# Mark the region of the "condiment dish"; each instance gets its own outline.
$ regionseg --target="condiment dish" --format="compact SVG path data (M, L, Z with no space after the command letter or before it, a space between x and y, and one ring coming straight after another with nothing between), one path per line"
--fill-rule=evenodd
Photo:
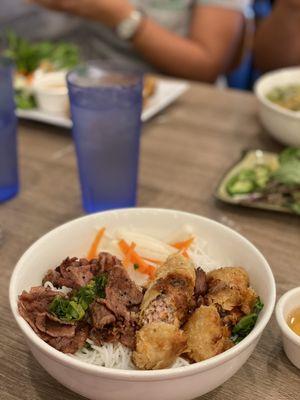
M69 106L68 91L66 83L66 71L58 71L56 72L36 73L32 85L32 90L35 95L37 100L38 108L43 111L52 115L64 116L68 115Z
M287 319L290 313L298 307L300 307L300 286L285 293L280 299L277 304L276 309L276 318L282 334L283 344L284 350L286 354L289 359L296 367L300 369L300 336L298 335L288 326Z

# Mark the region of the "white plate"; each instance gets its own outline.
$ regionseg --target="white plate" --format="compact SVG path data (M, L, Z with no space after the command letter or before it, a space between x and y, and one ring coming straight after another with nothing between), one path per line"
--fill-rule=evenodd
M173 102L188 89L189 85L186 81L171 79L159 79L158 81L157 88L153 96L148 99L147 103L142 112L142 120L143 122L147 121L162 110L164 109ZM52 115L44 112L38 109L28 110L22 110L18 109L16 112L19 118L32 120L46 123L57 126L68 128L72 128L72 121L68 117Z

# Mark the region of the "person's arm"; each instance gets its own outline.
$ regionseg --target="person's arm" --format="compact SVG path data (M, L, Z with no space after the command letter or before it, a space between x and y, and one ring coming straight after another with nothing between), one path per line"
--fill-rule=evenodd
M274 69L287 66L300 65L300 0L277 0L273 10L269 17L262 21L257 31L255 39L254 50L255 63L257 67L263 71Z
M191 23L190 32L188 38L183 38L165 29L151 19L146 17L137 31L132 43L137 52L147 61L162 72L182 78L213 82L220 73L224 73L230 66L241 42L244 24L244 18L241 12L220 7L202 6L195 6ZM46 7L79 15L90 19L97 20L111 28L115 28L117 24L129 15L133 9L132 5L126 0L33 0L33 1Z
M203 6L197 6L194 11L188 38L182 38L163 28L152 20L146 19L132 42L135 48L143 58L160 70L165 73L183 78L209 82L215 81L219 74L226 72L230 67L241 42L244 21L243 16L239 12L216 7Z

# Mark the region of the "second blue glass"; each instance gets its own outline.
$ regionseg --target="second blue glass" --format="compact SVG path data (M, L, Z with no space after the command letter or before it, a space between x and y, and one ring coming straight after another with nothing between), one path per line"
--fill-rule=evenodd
M82 192L83 206L87 212L94 212L114 208L131 207L136 204L136 194L141 123L142 97L142 81L141 77L106 69L96 64L90 64L72 71L68 76L68 84L73 124L73 135L75 143Z
M13 69L13 65L10 60L0 57L0 202L7 200L17 194L19 188L17 160L17 119L15 115L15 111L14 94L12 81Z

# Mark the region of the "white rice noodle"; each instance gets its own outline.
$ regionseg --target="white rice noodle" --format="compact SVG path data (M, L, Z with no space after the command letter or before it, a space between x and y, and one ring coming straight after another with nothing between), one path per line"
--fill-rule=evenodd
M92 349L83 348L78 351L75 355L71 355L71 356L86 362L90 364L101 366L109 368L113 368L129 370L134 369L134 366L131 360L132 351L120 343L106 343L101 346L95 345L92 340L88 339L87 340Z
M83 348L73 355L70 356L93 365L101 366L109 368L114 368L126 370L137 370L131 360L132 355L132 351L120 343L106 343L101 346L95 345L91 339L87 339L87 343L91 346L91 349ZM178 358L171 368L175 368L183 366L189 365L188 361L187 361L182 358Z

